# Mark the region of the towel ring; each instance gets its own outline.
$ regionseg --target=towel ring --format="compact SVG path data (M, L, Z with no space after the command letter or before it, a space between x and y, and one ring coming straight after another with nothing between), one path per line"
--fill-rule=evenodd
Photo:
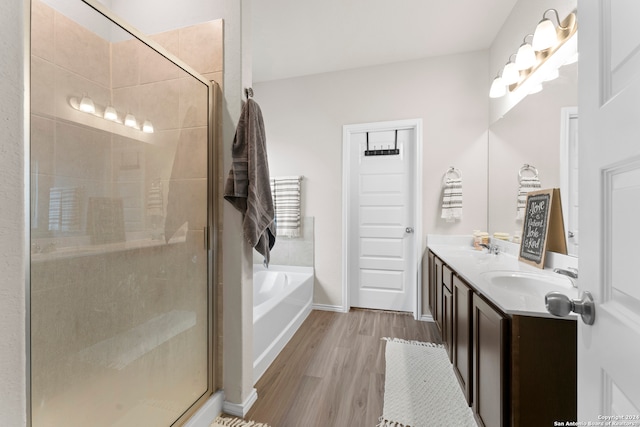
M461 171L455 167L451 166L445 173L443 177L443 183L445 183L447 179L452 178L462 179Z
M526 171L530 171L534 173L534 178L538 178L538 169L533 166L528 164L524 164L520 169L518 173L519 179L521 179L523 178L522 173Z

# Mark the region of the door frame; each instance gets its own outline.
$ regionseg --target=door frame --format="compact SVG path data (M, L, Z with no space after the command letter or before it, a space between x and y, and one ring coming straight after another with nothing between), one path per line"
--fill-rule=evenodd
M569 213L569 205L570 197L569 188L571 171L569 167L571 154L570 149L570 144L571 130L570 121L579 117L577 105L569 107L563 107L560 111L561 117L560 128L561 126L560 147L560 181L562 210L565 220L565 239L569 239L568 234L570 230L568 219L570 218Z
M349 237L351 231L350 220L351 214L349 204L352 183L350 177L351 156L350 151L352 140L352 135L368 131L373 132L400 129L412 129L415 136L413 143L415 148L413 162L414 174L412 178L414 182L413 195L415 201L413 212L414 243L413 247L416 275L409 289L412 298L413 314L415 319L419 320L420 310L420 303L422 299L421 274L422 224L422 193L423 163L423 139L422 118L346 125L343 125L342 211L342 290L343 312L348 312L351 307L350 288L348 284L348 255L351 248Z

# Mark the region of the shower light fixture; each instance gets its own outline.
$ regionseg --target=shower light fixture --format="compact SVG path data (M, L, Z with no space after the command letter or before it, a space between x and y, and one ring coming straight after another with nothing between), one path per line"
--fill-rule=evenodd
M154 129L153 125L149 120L145 120L143 123L142 130L143 132L148 133L154 133Z

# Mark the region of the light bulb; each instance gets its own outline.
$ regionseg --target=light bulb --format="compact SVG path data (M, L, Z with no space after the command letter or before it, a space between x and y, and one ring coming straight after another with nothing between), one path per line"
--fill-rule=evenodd
M516 66L513 62L508 62L505 66L502 73L502 79L506 86L517 83L520 77L519 72Z
M95 112L95 106L92 100L92 99L85 95L83 95L79 105L79 110L87 113L94 114Z
M523 43L520 47L516 55L515 64L519 70L525 70L531 68L536 62L536 57L535 52L531 45L527 43Z
M505 95L506 93L506 87L504 83L502 78L498 75L493 81L490 89L489 96L491 98L499 98Z
M154 133L154 130L153 125L149 120L145 120L143 123L142 130L143 132L148 133Z
M545 18L539 22L536 28L532 42L532 46L535 51L540 51L548 49L554 46L558 43L557 35L555 26L549 19Z
M138 125L135 116L130 113L126 113L128 114L125 116L124 125L132 128L138 129Z
M118 116L117 112L114 107L108 105L105 109L103 117L107 120L113 121L117 121L118 120Z

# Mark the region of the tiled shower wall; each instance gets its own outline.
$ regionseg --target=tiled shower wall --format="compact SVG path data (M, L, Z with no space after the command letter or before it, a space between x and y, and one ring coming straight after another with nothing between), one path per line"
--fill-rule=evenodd
M203 297L202 279L207 275L206 256L202 257L207 204L207 110L197 83L135 40L123 40L120 34L98 35L41 2L34 0L32 6L31 173L32 239L31 278L33 427L44 425L124 425L144 413L147 417L142 424L164 425L166 419L175 419L206 390L208 357L206 289ZM155 40L210 79L220 82L222 75L222 21L216 21L152 36ZM88 199L93 196L120 199L123 205L122 241L99 245L88 236ZM98 106L113 105L118 111L154 121L155 133L148 135L71 109L70 98L88 94ZM181 207L190 226L178 244L164 244L164 223L167 216L169 181L175 167L187 172L182 174ZM74 216L65 215L57 226L51 214L52 188L77 189L73 193ZM159 181L162 185L163 215L151 215L146 202L153 182ZM119 61L123 53L133 60Z

